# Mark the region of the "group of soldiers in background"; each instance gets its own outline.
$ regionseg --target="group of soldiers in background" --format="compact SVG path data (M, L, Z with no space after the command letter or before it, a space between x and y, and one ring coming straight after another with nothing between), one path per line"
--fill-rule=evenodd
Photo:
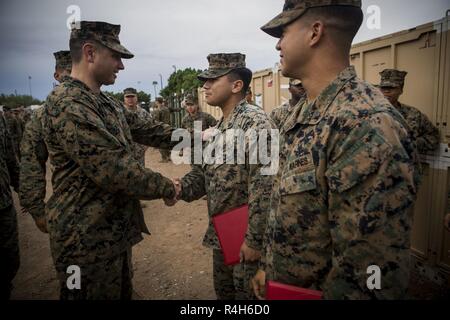
M55 79L62 83L49 94L44 106L34 113L24 130L13 121L10 125L0 114L0 217L1 241L0 245L2 298L9 297L13 278L19 266L19 254L16 216L9 186L18 192L22 207L31 214L40 230L49 234L52 255L60 284L60 298L65 299L130 299L132 294L132 246L142 240L142 233L149 234L139 200L163 199L170 207L180 200L191 202L207 195L209 222L203 244L212 249L214 288L219 299L250 299L263 297L266 279L307 288L322 290L326 299L393 299L406 297L409 278L410 237L413 207L420 179L418 152L434 151L439 145L439 132L422 112L397 102L404 86L406 72L386 70L381 73L380 90L356 77L356 71L348 64L350 45L362 22L361 0L316 1L286 0L282 13L262 27L262 31L280 39L276 47L281 53L283 75L290 77L289 88L292 98L268 115L253 103L249 89L253 73L246 67L245 55L220 53L208 55L209 68L200 75L207 103L221 108L223 116L219 121L199 109L197 98L187 95L183 104L188 113L181 125L192 133L194 121L202 121L202 131L214 126L223 135L229 130L280 130L280 168L275 176L261 174L262 164L193 164L190 172L180 179L170 179L145 167L145 151L149 146L161 149L162 161L169 161L170 150L178 143L170 140L175 129L170 126L170 111L159 97L156 101L156 111L150 114L139 106L136 89L125 88L123 103L101 92L102 85L114 84L117 71L124 69L121 59L130 59L134 55L119 42L120 26L107 23L82 21L70 34L70 51L56 53ZM241 251L242 262L234 266L225 266L211 217L243 205L249 204L249 225ZM366 286L367 267L374 264L383 269L383 289L373 291ZM66 285L67 267L75 264L82 269L81 290L69 290ZM45 177L47 159L51 162L53 194L45 204ZM313 37L308 40L302 30L308 30ZM204 142L205 146L216 143L213 138ZM23 137L20 148L12 145ZM19 148L21 152L19 173Z
M32 111L24 106L13 107L9 106L3 106L3 112L6 122L8 130L13 140L14 145L13 146L19 158L20 158L20 142L23 136L24 129L27 122L30 120Z

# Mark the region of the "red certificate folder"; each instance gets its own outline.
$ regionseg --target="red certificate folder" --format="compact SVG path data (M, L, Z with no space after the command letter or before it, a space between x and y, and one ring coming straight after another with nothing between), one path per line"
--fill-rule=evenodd
M240 263L240 248L244 240L248 225L248 205L244 205L242 206L227 212L217 215L212 218L214 227L219 240L224 259L225 265L234 265Z
M313 290L300 288L295 286L283 284L276 282L272 281L268 281L266 289L266 299L269 300L322 300L322 292Z

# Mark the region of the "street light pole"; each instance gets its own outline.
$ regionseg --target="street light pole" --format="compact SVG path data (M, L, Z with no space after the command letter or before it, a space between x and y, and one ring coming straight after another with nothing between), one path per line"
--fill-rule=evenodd
M154 90L155 96L155 102L156 100L157 95L156 92L156 87L158 83L157 81L153 81Z
M160 82L161 90L163 89L163 85L162 74L159 74L160 78Z
M28 80L29 86L30 96L32 97L31 82L32 77L29 75L28 76Z

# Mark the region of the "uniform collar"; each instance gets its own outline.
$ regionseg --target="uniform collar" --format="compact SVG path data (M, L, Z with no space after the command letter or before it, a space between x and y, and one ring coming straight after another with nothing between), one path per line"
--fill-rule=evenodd
M334 81L329 84L320 94L315 101L308 104L307 99L302 103L297 104L293 111L296 116L291 116L285 126L287 131L293 128L297 124L308 124L313 125L318 124L326 113L329 107L343 88L348 82L356 77L356 72L354 66L350 66L343 70Z
M233 128L234 124L236 121L239 115L241 114L248 104L246 100L244 99L243 98L233 110L230 116L228 121L226 123L226 127L223 129L225 130ZM222 117L217 126L219 128L225 120L223 116Z
M100 99L101 102L111 104L111 103L115 103L115 100L110 97L103 92L97 93L93 92L86 84L79 80L71 77L72 76L66 76L64 79L64 83L68 82L70 85L74 85L94 96Z

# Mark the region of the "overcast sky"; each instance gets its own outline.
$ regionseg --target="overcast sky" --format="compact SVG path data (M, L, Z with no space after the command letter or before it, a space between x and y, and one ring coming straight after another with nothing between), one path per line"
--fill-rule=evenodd
M190 67L204 69L208 66L206 57L209 53L226 52L241 52L247 54L247 66L254 71L273 67L279 59L275 49L276 39L265 34L258 28L281 11L284 1L280 0L167 0L163 1L149 0L52 0L38 0L34 1L16 0L1 0L0 7L0 93L11 94L16 90L18 94L30 94L28 76L31 75L31 88L33 96L43 100L52 88L54 64L52 52L68 49L69 30L66 25L71 13L67 13L68 7L74 4L80 8L81 20L93 20L109 22L123 26L120 37L122 43L135 54L135 59L124 60L125 70L120 72L115 85L102 88L112 91L120 91L129 86L154 94L153 80L160 82L161 73L164 86L175 67L179 69ZM413 27L442 18L450 7L450 0L363 0L363 8L366 18L363 26L355 39L356 43ZM367 27L367 8L372 5L377 5L380 9L380 30L372 30Z

